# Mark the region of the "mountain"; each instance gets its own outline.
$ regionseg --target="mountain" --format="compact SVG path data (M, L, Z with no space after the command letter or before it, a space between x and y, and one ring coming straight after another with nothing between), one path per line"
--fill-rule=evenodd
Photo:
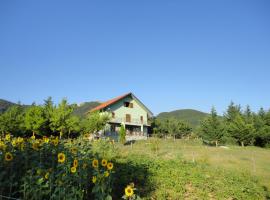
M0 99L0 114L4 112L10 107L14 105L16 105L16 104L6 100Z
M169 112L163 112L157 115L157 119L161 119L162 120L170 118L175 118L181 120L186 121L192 125L192 127L197 127L199 124L201 120L202 120L210 114L206 113L197 110L189 109L179 109L181 110L177 110Z
M99 105L100 105L100 103L96 101L91 101L93 102L85 102L78 105L74 110L73 114L78 116L82 116L80 117L84 116L84 114L88 111L89 111L93 108Z

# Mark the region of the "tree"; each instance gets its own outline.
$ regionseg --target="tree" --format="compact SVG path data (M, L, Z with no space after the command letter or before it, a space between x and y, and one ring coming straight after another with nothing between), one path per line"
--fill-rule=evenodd
M32 131L33 135L36 134L41 134L42 130L43 127L46 120L44 116L43 108L40 106L38 106L34 104L33 105L29 107L26 111L24 119L24 125L26 129L27 130Z
M95 134L99 131L104 129L105 127L105 126L109 120L110 119L109 114L105 113L102 114L98 112L91 112L85 117L87 118L83 120L82 124L82 128L84 133L90 133Z
M236 105L232 102L231 102L227 109L226 113L224 114L224 118L227 123L229 123L235 120L236 116L239 116L237 115L241 114L241 109L240 105Z
M217 147L219 142L220 143L224 133L224 128L222 124L222 122L217 114L217 113L214 107L211 110L211 115L201 122L200 129L200 136L209 143L215 142L215 144Z
M252 145L254 142L255 129L253 125L254 124L248 123L247 124L244 118L244 117L239 114L235 117L235 119L229 125L227 129L228 133L234 138L235 138L237 142L243 146L248 145Z
M123 145L126 141L126 132L125 128L123 124L122 123L120 128L119 135L119 140Z
M51 114L50 125L51 130L56 131L57 131L60 133L60 137L68 133L68 126L69 120L73 111L73 106L69 105L66 99L63 99L53 111Z
M67 125L68 133L68 137L70 137L70 134L73 132L79 132L81 128L80 125L80 121L78 117L76 116L71 116L71 117L67 119Z

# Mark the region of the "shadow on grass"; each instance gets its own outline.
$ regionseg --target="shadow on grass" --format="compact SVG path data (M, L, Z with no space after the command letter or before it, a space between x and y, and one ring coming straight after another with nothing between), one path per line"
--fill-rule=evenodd
M135 183L135 188L137 188L136 194L137 194L141 197L149 196L150 193L154 190L154 186L150 182L150 175L151 175L148 169L148 166L144 164L138 164L134 162L130 162L129 161L121 163L116 163L115 174L114 173L115 181L112 188L113 192L113 199L121 199L121 198L124 194L124 190L127 185L131 183Z

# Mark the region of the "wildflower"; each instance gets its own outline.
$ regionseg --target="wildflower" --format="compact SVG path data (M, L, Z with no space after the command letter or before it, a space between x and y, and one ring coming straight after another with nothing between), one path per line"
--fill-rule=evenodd
M34 133L31 137L32 140L35 140L35 136Z
M104 174L105 177L107 177L111 174L107 171L105 171Z
M78 160L76 158L73 162L73 166L75 167L78 167Z
M5 137L6 142L7 141L10 141L11 135L9 134L8 133Z
M5 155L5 160L8 161L8 162L13 160L13 155L9 152L8 151Z
M98 166L98 160L96 159L95 158L92 162L92 166L95 168L99 167Z
M47 172L44 177L46 178L44 179L48 179L49 177L49 172Z
M107 160L106 159L102 159L101 165L104 167L108 166L107 165Z
M97 180L97 177L95 176L92 177L92 182L95 184Z
M65 154L63 153L58 153L58 162L61 163L65 162Z
M125 189L125 194L127 197L131 197L134 193L134 191L132 187L128 185Z
M74 173L76 172L76 167L72 166L74 167L71 167L71 172Z
M113 168L113 163L109 162L107 165L107 169L110 170L114 169Z

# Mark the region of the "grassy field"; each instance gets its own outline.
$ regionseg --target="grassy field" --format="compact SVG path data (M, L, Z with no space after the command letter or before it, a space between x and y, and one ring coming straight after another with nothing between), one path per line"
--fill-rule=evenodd
M217 147L209 147L202 145L200 141L196 140L177 140L152 139L145 141L139 141L131 145L119 146L122 157L138 157L142 156L163 162L163 164L177 162L181 159L181 164L186 162L190 164L194 163L195 169L191 164L190 169L194 174L202 172L212 177L216 177L216 183L212 182L209 187L211 188L207 193L208 197L203 191L199 191L200 187L193 188L192 183L185 183L185 186L179 188L184 190L181 194L185 194L189 190L196 195L186 199L195 199L204 196L202 199L230 199L231 194L234 200L234 197L233 193L240 193L244 187L248 190L253 190L249 187L259 187L269 194L270 186L270 150L254 147L241 147L231 146L227 148ZM217 188L211 186L216 185L220 185L222 188L221 192L228 192L227 196L222 196ZM207 178L201 178L194 180L199 182L198 186L201 184L206 184ZM163 198L166 199L177 199L177 197L171 197L176 194L175 188L171 188L172 189L170 198ZM250 184L249 186L242 186L245 181L251 180ZM239 187L239 190L231 191L233 187L234 183L235 187ZM235 199L243 199L247 196L239 196ZM177 179L172 178L170 182L174 183ZM165 178L160 176L157 181L157 182ZM239 181L234 181L239 174ZM193 177L187 176L188 180ZM170 188L166 184L166 189ZM183 164L182 169L186 168ZM181 171L176 172L180 175ZM168 166L164 168L169 170ZM171 173L176 173L175 171L171 171ZM251 199L255 199L254 195ZM198 168L202 168L199 171ZM160 172L161 175L164 172Z

